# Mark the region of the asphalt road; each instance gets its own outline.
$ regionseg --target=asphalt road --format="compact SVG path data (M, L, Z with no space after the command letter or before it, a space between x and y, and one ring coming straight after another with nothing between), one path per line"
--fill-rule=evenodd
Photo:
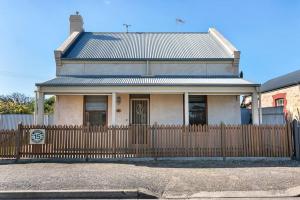
M57 163L10 164L6 165L0 165L0 190L4 191L11 190L70 190L74 189L97 190L112 190L144 188L162 197L190 196L203 191L211 192L218 191L256 191L283 190L294 187L300 186L300 162L292 161L259 161L255 162L237 161L163 161L156 162L152 160L147 162L97 163L79 163L75 164Z

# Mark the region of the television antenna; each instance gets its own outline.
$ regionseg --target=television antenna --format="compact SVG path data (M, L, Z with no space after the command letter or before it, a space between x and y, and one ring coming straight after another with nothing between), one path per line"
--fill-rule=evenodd
M128 33L130 25L131 26L133 25L128 24L123 24L123 25L126 29L126 33Z
M185 20L184 20L180 18L176 18L176 24L185 24Z

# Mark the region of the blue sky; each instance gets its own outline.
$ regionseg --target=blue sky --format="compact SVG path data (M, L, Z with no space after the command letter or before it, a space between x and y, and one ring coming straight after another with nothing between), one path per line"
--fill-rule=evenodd
M127 23L132 24L131 31L202 31L207 31L209 27L215 27L241 51L241 61L240 65L246 79L261 83L276 76L300 69L300 0L253 0L249 1L231 0L118 0L54 0L50 1L34 0L0 0L0 94L8 94L14 92L20 92L32 96L35 88L35 83L48 80L55 76L55 64L53 52L68 36L69 26L68 16L78 10L84 18L84 26L86 31L124 31L122 24ZM176 18L183 18L187 23L179 26L174 22Z

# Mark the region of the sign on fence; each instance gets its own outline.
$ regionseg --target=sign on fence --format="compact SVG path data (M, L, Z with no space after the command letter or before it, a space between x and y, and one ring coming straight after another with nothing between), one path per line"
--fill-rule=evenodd
M45 140L46 136L45 129L30 129L30 136L29 141L30 139L29 143L32 144L45 144Z

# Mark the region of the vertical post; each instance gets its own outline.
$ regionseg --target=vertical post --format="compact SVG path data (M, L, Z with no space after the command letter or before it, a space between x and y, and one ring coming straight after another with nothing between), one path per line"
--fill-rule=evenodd
M261 96L261 92L259 92L259 100L258 98L259 104L259 111L258 109L259 115L259 124L262 124L262 109L261 100L262 100Z
M258 107L258 96L256 91L252 93L252 107L251 105L252 109L252 124L259 124L259 120Z
M17 128L15 139L16 137L16 142L15 146L16 145L15 155L16 163L20 158L20 147L21 143L20 145L20 140L22 132L22 125L21 121L18 125L18 130Z
M189 125L189 96L188 92L185 92L184 95L184 117L185 121L184 125L186 126Z
M153 126L152 137L152 154L155 160L157 160L157 152L155 146L156 148L157 140L157 136L156 138L157 134L157 122L155 122Z
M287 129L287 146L288 150L287 150L289 157L293 158L293 149L292 138L293 130L291 129L292 123L288 122L287 123L286 125Z
M111 121L111 125L114 125L112 126L116 125L116 94L114 91L112 94L112 108Z
M226 138L225 125L222 121L220 125L221 133L221 154L223 158L223 160L225 160L226 154L226 144L225 146L226 142Z
M38 95L37 91L35 89L34 93L35 91L35 97L34 112L34 123L36 126L37 122L37 112L38 108L37 110Z
M88 121L86 127L85 125L83 129L84 143L84 147L85 157L85 161L88 162L89 154L90 151L88 150L92 147L88 146L88 143L90 135L89 133L90 129L90 124Z
M36 123L39 125L44 125L44 93L39 90L41 89L38 89L37 94L37 100L36 105L37 103L37 119Z
M295 159L300 161L300 133L297 120L293 120L293 131L294 139L295 155Z
M112 140L113 154L113 158L116 158L116 130L117 128L114 124L112 127L111 125L112 131Z

